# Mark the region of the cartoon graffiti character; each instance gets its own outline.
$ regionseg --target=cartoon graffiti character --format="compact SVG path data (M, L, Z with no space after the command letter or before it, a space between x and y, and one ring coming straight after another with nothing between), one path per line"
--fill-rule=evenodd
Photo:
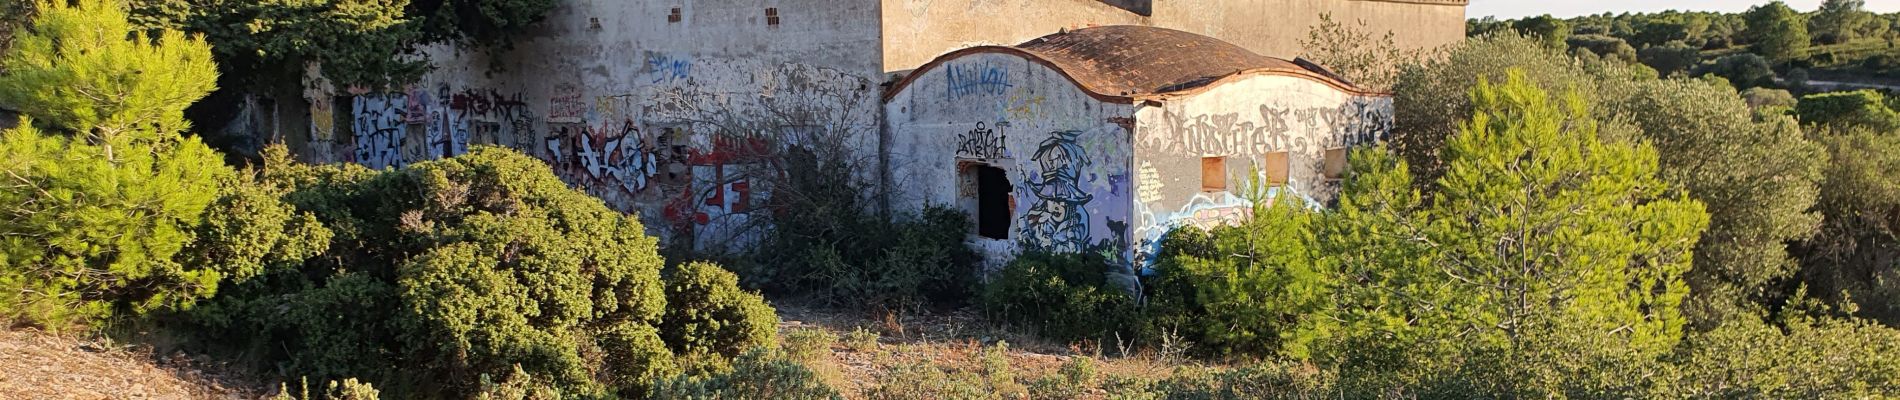
M1089 162L1086 152L1075 141L1080 131L1057 132L1042 142L1032 158L1042 170L1040 176L1031 178L1027 185L1038 200L1025 215L1023 238L1027 246L1036 250L1067 253L1081 253L1089 244L1088 222L1089 217L1086 205L1094 198L1081 187L1081 177Z

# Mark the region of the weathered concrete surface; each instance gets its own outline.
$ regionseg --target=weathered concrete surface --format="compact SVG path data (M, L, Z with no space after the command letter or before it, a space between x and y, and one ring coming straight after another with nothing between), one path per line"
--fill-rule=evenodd
M1375 29L1392 29L1400 46L1408 48L1434 48L1462 40L1465 33L1465 2L1461 0L1388 1L1384 0L1176 0L1152 2L1152 16L1147 16L1095 0L883 0L884 68L888 71L911 70L942 54L973 45L1011 45L1062 30L1111 25L1141 25L1183 30L1232 42L1262 55L1291 59L1304 54L1299 43L1326 12L1336 20L1347 22L1362 20Z
M755 207L770 190L767 180L784 172L774 150L790 146L844 148L854 160L874 160L845 173L882 185L900 213L928 204L953 204L970 210L960 166L988 164L1007 170L1015 193L1010 239L982 243L996 254L1015 254L1022 244L1064 251L1110 245L1126 265L1137 263L1139 206L1178 215L1195 194L1176 194L1165 180L1155 187L1170 201L1136 201L1136 159L1136 119L1162 130L1198 127L1165 123L1171 117L1241 113L1231 119L1259 118L1263 103L1297 111L1345 104L1341 94L1295 84L1247 89L1234 82L1192 97L1163 98L1137 112L1136 93L1089 93L1046 65L1010 53L971 56L917 78L898 94L884 93L889 71L908 70L945 53L979 43L1013 44L1066 29L1115 24L1165 26L1214 36L1267 55L1289 56L1321 12L1403 30L1405 44L1422 47L1463 37L1463 6L1357 0L1109 0L734 0L661 3L608 0L570 0L560 6L505 53L487 53L442 46L425 49L437 68L417 84L394 90L336 89L311 70L303 94L270 104L272 114L308 112L309 121L271 121L273 136L309 162L356 162L381 169L459 154L476 144L508 145L547 160L563 178L620 210L639 213L653 234L704 250L740 249L756 238ZM1146 48L1116 51L1130 61L1194 58L1200 54L1176 47L1176 51ZM1339 131L1284 132L1305 156ZM1158 174L1199 155L1156 153ZM1144 74L1136 83L1174 81ZM992 150L958 153L985 142ZM1150 226L1166 226L1169 218L1151 218ZM1205 99L1232 96L1233 105ZM1084 74L1088 66L1072 66L1071 75ZM1164 139L1193 132L1154 133ZM1151 6L1152 17L1130 11ZM1122 76L1116 71L1093 71L1098 76ZM1179 150L1159 144L1153 151Z
M1128 274L1151 263L1155 247L1165 232L1187 225L1205 228L1240 222L1251 215L1258 201L1295 201L1308 207L1331 201L1347 148L1381 141L1392 126L1390 99L1308 71L1277 69L1285 60L1235 61L1251 57L1219 56L1196 62L1203 53L1187 54L1180 60L1111 60L1129 36L1161 48L1174 45L1215 46L1204 41L1183 39L1164 29L1093 28L1046 40L1088 39L1105 44L1069 43L1062 48L1086 50L1056 54L1029 46L974 48L931 62L900 83L885 104L890 145L897 209L917 209L931 205L952 205L970 213L980 228L969 237L995 266L1027 250L1112 254ZM982 232L986 191L980 169L997 168L1009 176L1008 236ZM1121 78L1172 77L1167 79L1121 79L1099 76L1081 79L1073 67L1099 56ZM1165 93L1121 96L1130 87L1177 87ZM1197 66L1227 65L1210 70Z
M1130 213L1130 130L1122 124L1133 116L1133 105L1105 102L1078 88L1058 71L1016 54L982 53L950 60L940 67L924 71L885 104L892 136L891 156L896 209L919 209L928 205L956 206L981 219L977 201L979 187L971 169L980 166L999 168L1007 173L1011 196L1008 236L998 239L970 236L994 267L1026 249L1072 252L1109 248L1127 266Z
M508 53L465 52L448 46L427 49L437 67L419 83L395 92L328 93L312 89L311 114L332 123L313 123L307 142L336 144L312 146L311 158L350 161L381 168L455 155L478 143L515 147L550 162L564 179L624 211L638 212L653 233L711 250L745 246L754 231L750 216L766 188L760 178L780 167L767 157L776 146L829 140L849 149L875 149L880 69L877 3L806 0L683 2L677 22L671 22L673 4L603 0L566 2ZM347 96L340 102L321 101L332 94Z
M1137 221L1134 225L1138 260L1150 261L1159 239L1168 231L1183 226L1211 227L1239 222L1252 214L1255 199L1265 197L1273 201L1299 201L1312 206L1329 202L1338 186L1322 174L1328 152L1383 140L1392 125L1391 98L1343 91L1338 87L1303 77L1264 75L1235 79L1189 95L1157 99L1137 109L1134 140L1136 205ZM1224 190L1207 190L1203 181L1203 158L1223 158L1225 170L1213 172L1227 178ZM1267 177L1269 154L1284 156L1287 180L1278 187ZM1249 187L1250 177L1266 184Z

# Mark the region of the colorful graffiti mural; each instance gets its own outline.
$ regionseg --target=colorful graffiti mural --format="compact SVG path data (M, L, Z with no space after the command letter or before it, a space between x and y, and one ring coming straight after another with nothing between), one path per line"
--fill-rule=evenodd
M1031 158L1040 172L1025 183L1035 200L1034 204L1023 217L1021 238L1032 250L1073 253L1085 251L1090 244L1088 203L1095 197L1084 189L1082 179L1091 162L1087 153L1075 140L1081 133L1077 131L1059 131L1044 140Z

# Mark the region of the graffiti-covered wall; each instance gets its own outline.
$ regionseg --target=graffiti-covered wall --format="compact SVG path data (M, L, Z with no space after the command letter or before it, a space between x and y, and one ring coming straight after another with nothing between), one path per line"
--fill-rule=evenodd
M1130 265L1132 204L1130 124L1134 107L1105 101L1089 95L1057 71L1010 53L976 53L950 60L915 77L885 104L891 137L892 181L896 210L919 209L927 205L954 206L970 213L981 228L985 214L1000 209L1007 213L1007 227L983 236L973 231L970 240L985 252L993 267L1022 251L1101 252L1122 265ZM1005 196L995 204L982 204L991 192Z
M764 179L782 172L777 147L829 141L840 148L876 151L879 83L883 81L878 44L877 3L822 0L767 0L663 3L608 0L567 0L505 53L486 53L439 45L426 50L436 68L416 84L394 90L355 88L328 91L317 70L307 83L313 121L302 155L311 160L355 162L375 168L394 167L464 153L473 144L513 147L548 161L563 179L623 211L639 213L651 232L673 241L688 240L703 251L742 249L759 232L753 217L767 189Z
M1393 123L1390 97L1358 95L1305 77L1258 75L1214 86L1202 92L1152 103L1138 109L1134 148L1137 202L1135 233L1139 261L1150 262L1158 241L1166 232L1180 226L1211 227L1238 222L1251 216L1254 204L1249 198L1302 202L1314 206L1329 202L1337 190L1337 182L1327 178L1328 160L1332 156L1335 169L1343 166L1345 148L1382 141ZM1205 182L1212 175L1220 184ZM1210 190L1210 185L1220 185L1222 189Z

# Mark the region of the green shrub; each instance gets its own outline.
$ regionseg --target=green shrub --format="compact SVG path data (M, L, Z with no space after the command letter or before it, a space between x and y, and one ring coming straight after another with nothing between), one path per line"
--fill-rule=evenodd
M1108 393L1107 398L1121 400L1229 400L1252 399L1319 399L1340 397L1334 383L1335 377L1331 373L1307 365L1264 362L1232 370L1219 370L1197 367L1182 367L1175 370L1171 377L1159 380L1113 377L1103 384ZM1365 398L1390 397L1373 394Z
M735 268L748 285L774 292L809 295L830 301L831 305L903 312L930 306L949 308L962 305L974 296L980 274L977 255L963 242L971 220L960 211L939 207L926 208L921 214L886 217L872 212L874 205L866 202L863 194L875 191L869 185L854 179L843 156L788 155L785 180L774 184L775 189L769 208L789 211L773 215L768 236L745 263Z
M58 330L75 323L87 323L117 312L136 315L155 310L187 308L218 290L221 279L245 279L257 273L257 260L274 248L270 237L232 237L223 235L241 227L205 224L229 220L214 206L236 202L258 206L239 210L266 212L265 218L291 219L277 206L247 203L232 171L215 152L193 137L185 137L184 108L214 89L216 76L208 45L175 30L135 34L119 3L96 1L42 3L30 29L23 31L0 59L8 71L0 76L0 102L22 112L23 124L0 135L0 169L10 182L0 197L0 295L0 319L18 319ZM235 254L198 251L206 249L235 250ZM210 243L219 240L238 240L246 243ZM283 251L294 256L300 248Z
M1858 126L1879 130L1900 129L1900 112L1896 112L1888 97L1879 92L1871 90L1815 94L1802 97L1795 108L1795 114L1803 124L1827 126L1840 130Z
M1679 42L1671 42L1664 45L1648 47L1637 52L1637 58L1644 64L1656 69L1661 76L1669 76L1687 71L1700 63L1701 49Z
M1111 264L1097 252L1085 252L1081 254L1056 254L1036 253L1022 254L990 279L981 296L982 309L991 320L1017 324L1033 329L1042 336L1064 341L1093 340L1102 343L1113 343L1117 337L1133 339L1140 326L1136 301L1125 289L1108 281Z
M781 346L786 355L795 361L806 362L827 358L832 354L832 346L840 340L837 335L825 329L819 328L800 328L787 331L782 341Z
M335 232L321 254L232 287L189 315L209 341L249 347L290 372L324 378L351 376L371 379L399 397L468 397L480 389L480 376L507 376L517 368L571 396L593 396L613 388L626 389L673 371L657 330L666 302L658 273L662 262L639 222L564 184L540 161L505 148L481 147L466 155L378 172L351 165L310 166L287 162L279 149L265 166L264 181L291 189L282 198Z
M875 384L863 393L865 398L876 400L924 400L947 399L998 399L1002 398L984 375L971 371L951 371L928 360L921 360L896 365L888 368L877 377Z
M846 347L857 352L867 352L876 350L879 344L879 333L860 326L855 328L843 337L843 342Z
M657 400L686 399L775 399L798 400L823 399L843 399L837 391L823 383L812 371L798 363L761 349L753 349L734 359L731 368L704 375L690 376L684 375L658 383L648 397Z
M1698 67L1693 75L1699 76L1712 74L1726 79L1738 89L1746 89L1774 85L1775 74L1769 61L1761 56L1753 53L1741 53L1720 58Z
M1623 39L1604 35L1573 35L1564 40L1570 48L1586 50L1598 57L1609 59L1615 59L1626 62L1637 62L1638 57L1637 50Z
M1056 374L1038 379L1030 388L1031 398L1040 399L1077 399L1082 398L1101 387L1095 359L1088 357L1073 357L1063 363Z
M1151 290L1150 311L1158 328L1182 334L1208 352L1224 355L1237 354L1264 355L1284 354L1303 358L1309 354L1308 344L1318 338L1320 314L1329 294L1328 279L1315 261L1311 228L1313 213L1291 201L1281 201L1256 209L1256 216L1241 226L1221 227L1204 234L1191 227L1163 239L1180 241L1163 243L1169 248L1155 266L1157 278Z
M1900 396L1900 331L1869 322L1847 319L1818 319L1806 317L1792 317L1780 322L1782 328L1754 319L1738 318L1708 332L1691 334L1673 358L1681 372L1675 391L1668 397L1687 398L1874 398Z
M492 377L486 374L482 375L480 381L480 390L473 398L481 400L559 400L564 398L559 389L543 382L538 382L528 373L522 370L519 366L515 366L514 370L500 382L495 382Z
M650 325L629 322L621 324L601 334L599 342L604 356L602 368L608 372L604 375L612 380L603 383L615 389L624 397L633 397L650 389L651 384L678 374L679 369L673 359L673 354L663 340L659 331Z
M754 347L775 343L778 320L775 311L758 295L739 289L736 275L711 263L695 262L680 265L666 280L666 296L670 305L663 320L663 335L670 347L680 354L717 354L727 357L737 356L741 352Z
M320 397L313 397L310 392L309 382L305 379L301 384L299 396L292 396L288 386L281 384L277 395L273 396L268 400L378 400L381 393L370 384L353 378L349 378L341 381L329 381Z

